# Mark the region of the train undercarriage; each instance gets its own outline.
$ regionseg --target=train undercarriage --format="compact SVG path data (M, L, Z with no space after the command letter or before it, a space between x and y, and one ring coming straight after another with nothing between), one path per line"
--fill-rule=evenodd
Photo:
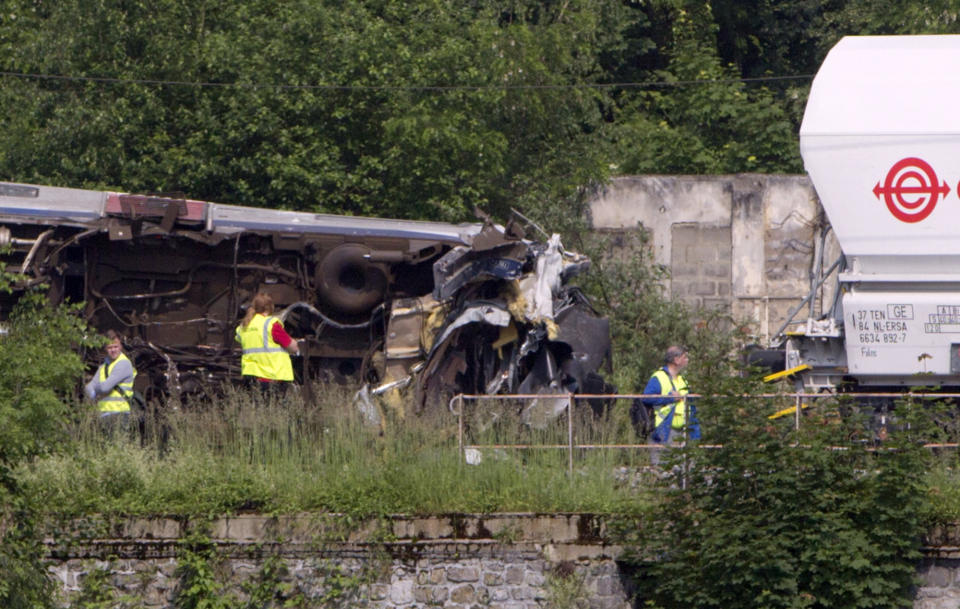
M44 283L50 303L83 302L83 315L98 331L117 330L138 370L137 388L146 395L202 393L240 376L240 352L233 331L256 292L270 294L289 334L300 341L303 356L295 360L296 379L305 389L319 383L365 385L368 396L406 390L417 411L437 406L456 393L573 392L603 390L602 368L609 365L609 326L578 289L566 282L590 263L586 258L564 250L557 237L541 243L525 239L521 223L448 224L335 216L240 207L164 196L133 195L17 184L0 184L0 246L7 271L16 275L16 291L0 300L0 315L7 316L21 290Z

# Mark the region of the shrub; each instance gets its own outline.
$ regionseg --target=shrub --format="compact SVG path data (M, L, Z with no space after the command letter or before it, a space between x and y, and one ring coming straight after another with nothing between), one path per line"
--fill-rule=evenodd
M922 477L929 457L920 440L928 431L917 406L908 402L896 406L899 420L905 424L875 450L873 438L851 404L817 405L796 431L791 420L772 421L766 416L771 409L763 401L741 397L728 390L725 398L704 400L700 408L705 443L718 448L674 450L670 464L675 468L661 490L662 501L639 536L641 545L649 554L634 558L644 565L641 593L651 607L873 607L908 606L924 523ZM740 395L757 388L745 383Z
M4 520L12 524L5 529L0 546L0 606L33 608L52 605L51 585L41 561L43 550L36 532L34 512L22 494L13 474L14 467L33 457L53 451L64 437L65 423L71 413L66 401L82 376L82 361L73 349L77 345L91 345L93 341L74 307L48 307L41 293L29 290L15 306L6 328L7 332L0 340L0 490L3 500ZM0 270L0 285L8 285L9 276Z

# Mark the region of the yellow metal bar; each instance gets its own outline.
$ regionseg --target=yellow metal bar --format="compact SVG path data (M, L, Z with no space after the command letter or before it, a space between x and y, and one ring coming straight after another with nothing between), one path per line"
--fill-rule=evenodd
M794 414L797 410L795 406L791 406L783 409L775 413L768 416L771 420ZM806 409L810 406L805 403L801 403L801 410Z
M798 372L812 368L809 364L803 364L786 370L768 375L763 378L763 382L769 382L793 375Z

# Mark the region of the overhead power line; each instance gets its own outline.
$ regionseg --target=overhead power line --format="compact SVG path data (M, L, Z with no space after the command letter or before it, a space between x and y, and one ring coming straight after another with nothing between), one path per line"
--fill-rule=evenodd
M814 78L811 74L719 79L697 79L691 80L602 83L555 84L511 84L459 85L365 85L311 84L307 85L223 82L185 81L154 79L142 79L54 74L27 73L0 70L0 77L40 80L98 83L109 84L134 84L154 86L174 86L178 87L295 90L376 91L471 91L494 90L541 90L606 89L630 88L635 89L681 87L714 84L724 84L808 80Z

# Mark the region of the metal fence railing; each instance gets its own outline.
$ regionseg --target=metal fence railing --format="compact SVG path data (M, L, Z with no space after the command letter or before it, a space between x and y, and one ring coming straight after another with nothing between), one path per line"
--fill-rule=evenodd
M611 401L632 400L652 396L641 394L510 394L484 395L460 394L451 398L448 407L458 420L458 449L461 461L465 460L468 450L499 449L542 450L559 449L568 451L567 467L572 474L575 450L585 449L624 449L641 450L662 449L665 445L656 443L575 443L576 417L572 415L576 402L582 400L598 400ZM464 405L468 401L475 402L517 400L521 402L544 399L565 401L565 406L561 414L566 418L566 442L562 444L525 444L521 443L475 444L467 442ZM817 400L835 399L854 400L861 399L894 401L906 399L929 400L960 399L960 393L926 393L916 392L894 393L779 393L744 395L744 398L776 399L793 402L790 406L770 413L767 418L776 419L793 416L795 429L800 429L804 411L812 407ZM923 444L928 448L959 448L960 442ZM698 394L687 394L687 399L730 396L705 396ZM715 445L698 444L702 448L711 448Z

